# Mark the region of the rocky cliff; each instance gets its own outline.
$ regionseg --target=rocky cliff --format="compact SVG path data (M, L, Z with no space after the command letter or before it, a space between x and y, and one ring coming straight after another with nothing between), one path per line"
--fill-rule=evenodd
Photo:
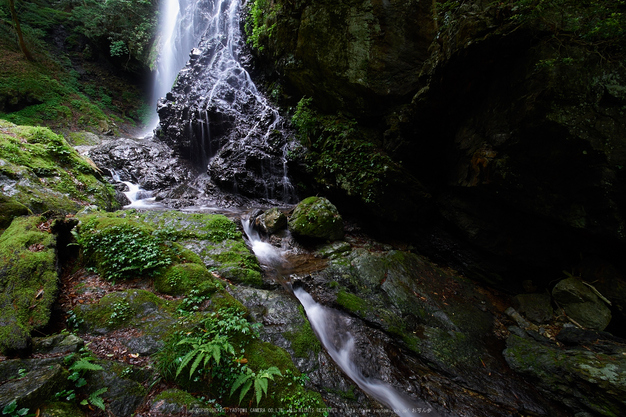
M565 270L595 282L617 304L620 317L624 303L620 273L607 274L606 270L623 270L625 196L624 192L626 79L619 26L619 5L578 5L567 1L494 3L483 1L404 1L382 0L323 2L277 0L255 2L249 30L267 79L280 83L283 102L291 105L304 96L312 98L307 116L314 126L301 139L306 148L304 161L314 178L313 186L335 196L335 201L354 212L368 213L384 224L414 223L408 230L423 230L418 223L435 223L462 240L463 250L449 249L447 259L468 272L521 291L521 285L545 287ZM344 135L333 133L328 117L351 122L340 128ZM364 154L356 165L351 165L349 147ZM373 179L364 185L348 175L356 169L360 177ZM384 178L384 184L376 188L374 178ZM366 197L360 190L372 191Z

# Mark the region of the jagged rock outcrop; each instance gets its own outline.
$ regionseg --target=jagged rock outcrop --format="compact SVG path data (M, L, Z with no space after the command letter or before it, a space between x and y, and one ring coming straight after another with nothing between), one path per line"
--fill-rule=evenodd
M279 113L257 89L246 69L245 42L240 32L239 2L233 1L222 4L217 1L207 13L212 16L210 24L198 47L191 52L189 61L180 73L172 90L158 105L160 124L156 135L177 151L180 156L189 160L202 169L206 169L214 182L223 189L252 197L258 197L290 201L294 199L294 192L286 174L288 134L284 133L284 121Z

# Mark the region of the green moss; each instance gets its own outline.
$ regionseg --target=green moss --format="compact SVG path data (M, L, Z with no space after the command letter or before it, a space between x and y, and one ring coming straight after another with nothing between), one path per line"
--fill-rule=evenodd
M129 290L127 291L110 293L106 295L95 304L78 306L74 311L79 319L83 321L85 326L90 330L99 329L106 329L107 331L130 326L135 327L139 327L145 324L141 318L145 313L146 309L160 311L167 314L172 314L174 309L174 304L162 299L149 291L143 290Z
M176 264L169 267L163 272L157 275L154 280L155 289L162 293L174 295L183 295L192 290L198 290L200 294L210 294L218 290L223 289L222 283L211 274L202 263L185 263L183 264Z
M105 209L114 208L117 204L114 197L114 190L110 185L99 180L99 173L67 143L63 137L55 134L47 128L9 125L0 129L0 173L16 181L12 198L37 214L51 209L67 213L74 213L86 205L97 205Z
M291 347L294 351L296 357L305 358L309 357L311 353L318 354L321 350L321 344L313 331L309 322L305 316L302 306L298 306L302 315L305 319L304 323L298 331L292 332L286 332L283 334L287 340L291 341Z
M57 296L57 281L55 243L54 235L39 230L37 226L47 219L35 216L16 218L0 237L0 305L0 320L3 324L0 328L0 349L4 350L20 346L27 336L32 330L46 325L50 317L50 308Z
M299 203L294 210L289 222L289 229L294 233L301 236L313 238L336 240L343 237L343 221L335 206L326 199L322 197L308 197Z
M261 270L258 260L250 251L243 241L237 241L229 240L216 247L207 247L203 253L217 269L220 275L226 279L239 283L259 287L263 285Z
M161 268L172 264L176 258L177 247L169 245L160 238L150 226L131 218L103 217L96 214L85 217L79 229L78 241L84 251L87 258L98 270L103 277L111 280L153 273Z
M231 308L235 310L240 312L247 313L247 309L242 303L237 300L225 290L222 290L215 293L211 298L212 311L217 311L221 309Z
M32 214L30 210L24 205L20 203L14 199L0 194L0 230L6 229L12 222L13 218L30 214Z
M155 397L154 402L164 401L171 404L176 404L180 406L184 406L188 409L194 406L200 406L203 404L201 402L188 392L178 389L168 389L160 393Z
M370 311L371 308L370 303L362 299L357 296L347 292L344 290L340 290L337 295L336 301L339 305L352 312L365 314Z

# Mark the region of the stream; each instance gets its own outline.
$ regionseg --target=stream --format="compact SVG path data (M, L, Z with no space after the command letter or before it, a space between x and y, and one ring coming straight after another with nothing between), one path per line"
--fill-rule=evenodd
M264 269L265 289L237 288L241 296L279 298L282 304L299 303L324 350L316 357L297 359L300 371L312 374L313 386L338 406L364 406L349 415L381 415L392 413L402 416L465 415L469 416L518 415L517 410L544 415L543 402L524 381L513 378L502 358L503 342L491 340L496 309L487 305L488 295L475 291L470 284L412 252L399 250L354 233L330 248L331 255L318 255L315 248L293 249L290 236L273 236L271 241L254 227L250 214L255 207L279 207L289 211L297 200L289 175L287 157L295 141L286 120L256 87L244 64L251 59L245 52L239 0L193 1L178 5L176 0L166 0L169 20L162 20L162 47L155 93L160 121L151 140L112 142L91 155L95 163L111 173L111 180L128 199L127 208L223 213L241 223L250 247ZM269 326L295 316L268 319ZM277 339L282 344L286 338L276 329ZM300 264L311 269L299 275ZM274 311L264 305L259 305L258 311ZM348 415L340 409L331 415Z

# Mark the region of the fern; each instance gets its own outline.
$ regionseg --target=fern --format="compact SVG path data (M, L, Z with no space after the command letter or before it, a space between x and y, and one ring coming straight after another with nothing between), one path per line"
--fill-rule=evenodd
M257 373L246 367L246 373L242 373L235 381L231 389L230 395L232 396L237 389L241 387L239 402L240 405L241 402L254 383L257 405L260 403L263 394L267 395L269 380L274 380L274 375L283 376L277 367L273 366L267 369L262 370Z
M235 355L234 347L228 340L227 336L219 335L208 341L204 341L202 337L186 338L178 342L178 345L185 344L192 344L192 349L182 359L175 376L178 377L182 370L193 360L190 369L189 377L191 378L198 367L201 363L205 368L212 358L218 366L222 355L222 351L228 354Z
M109 388L105 387L91 393L88 398L88 399L81 401L80 405L86 405L89 403L101 409L101 410L105 410L105 407L104 400L101 396L102 394L108 390L108 389Z
M82 358L72 364L68 369L73 372L86 371L96 371L103 370L103 367L99 365L90 362L89 358Z

